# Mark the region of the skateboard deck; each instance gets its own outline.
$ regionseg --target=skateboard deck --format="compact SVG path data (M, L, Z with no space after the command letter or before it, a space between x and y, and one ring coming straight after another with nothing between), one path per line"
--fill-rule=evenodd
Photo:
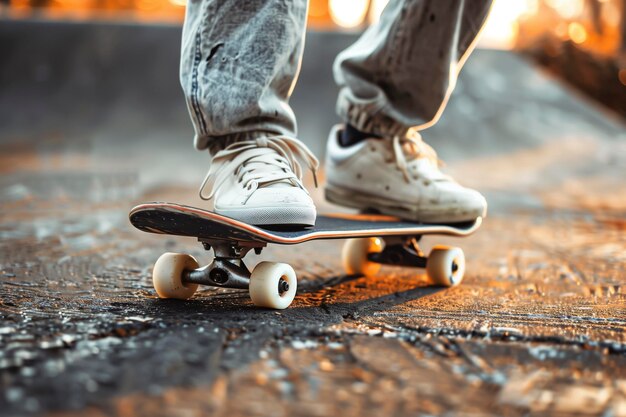
M255 306L279 309L287 308L296 296L297 281L295 271L286 263L262 261L250 271L242 260L252 249L257 255L269 244L295 244L318 239L348 239L341 253L345 273L372 277L384 265L426 268L427 277L436 285L453 286L461 282L466 267L462 249L454 247L435 246L427 257L419 248L418 241L422 235L435 234L467 236L480 227L482 219L456 224L423 224L405 221L390 216L335 214L319 215L313 227L256 226L198 208L178 204L154 202L140 205L132 209L129 215L130 223L143 232L194 237L198 239L207 250L213 250L214 257L211 263L203 267L189 254L165 253L155 263L152 276L154 286L159 297L185 299L192 296L199 284L221 287L247 289Z
M379 215L333 214L319 215L313 227L255 226L205 210L179 204L155 202L139 205L132 209L129 216L131 223L140 230L153 233L194 237L204 240L221 239L242 242L261 242L279 244L295 244L318 239L342 239L358 237L407 236L419 236L429 234L439 234L457 236L465 236L474 232L481 225L481 218L468 222L452 224L426 224L404 221L394 217Z

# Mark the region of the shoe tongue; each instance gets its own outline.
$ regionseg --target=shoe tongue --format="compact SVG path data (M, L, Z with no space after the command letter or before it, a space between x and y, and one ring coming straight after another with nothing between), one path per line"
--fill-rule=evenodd
M265 162L260 161L256 161L253 159L249 161L248 160L247 165L253 167L255 171L259 171L271 173L281 169L276 166L268 164ZM259 182L259 188L284 188L293 187L294 185L290 180L286 179L281 179L283 180L278 180L266 182Z

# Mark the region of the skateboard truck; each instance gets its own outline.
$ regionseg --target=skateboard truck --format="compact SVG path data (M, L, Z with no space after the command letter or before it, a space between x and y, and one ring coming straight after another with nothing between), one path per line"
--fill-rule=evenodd
M257 245L249 243L245 245L224 240L207 240L199 239L206 250L213 249L215 255L213 261L208 265L202 268L187 271L184 271L182 279L184 283L209 285L219 287L228 288L249 289L251 272L246 266L242 259L253 248L258 255L266 244L261 242Z
M378 264L384 264L396 266L403 266L425 268L427 263L428 258L422 252L418 245L419 237L403 237L399 239L394 237L385 239L386 244L381 252L372 252L367 254L367 259Z

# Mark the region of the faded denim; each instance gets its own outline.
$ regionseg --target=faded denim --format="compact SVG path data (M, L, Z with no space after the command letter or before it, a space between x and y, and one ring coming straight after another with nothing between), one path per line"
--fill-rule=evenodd
M307 0L188 0L182 40L180 78L195 131L195 147L203 150L213 143L258 137L266 134L296 137L296 118L288 103L301 65L308 4ZM436 122L455 84L458 73L472 49L490 8L492 0L390 0L379 21L364 32L358 41L338 55L333 68L334 77L339 89L337 112L340 118L363 131L381 135L402 134L410 128L424 129Z

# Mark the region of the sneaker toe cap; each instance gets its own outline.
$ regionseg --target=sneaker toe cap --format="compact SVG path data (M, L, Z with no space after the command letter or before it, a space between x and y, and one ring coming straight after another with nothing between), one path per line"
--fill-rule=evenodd
M314 207L314 203L308 193L304 190L297 188L289 188L288 190L284 188L266 188L256 190L248 199L244 206L253 207L284 206L309 206Z
M485 198L482 194L475 190L471 189L465 189L464 192L460 193L457 200L458 205L466 212L474 217L482 217L486 216L487 208L487 202Z

